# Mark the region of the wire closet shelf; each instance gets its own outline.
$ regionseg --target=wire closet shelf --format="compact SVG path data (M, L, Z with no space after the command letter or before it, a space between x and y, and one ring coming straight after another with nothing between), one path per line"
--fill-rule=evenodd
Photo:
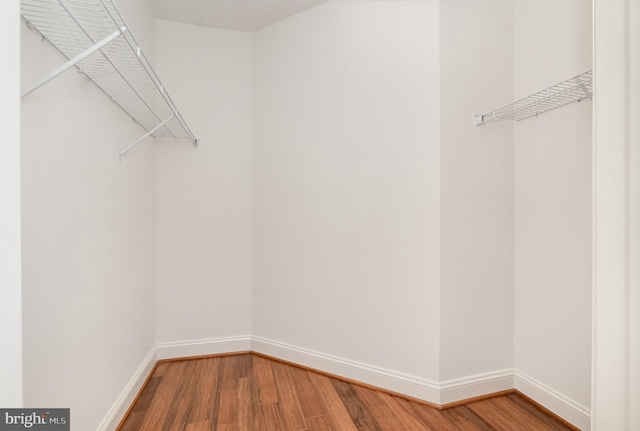
M68 69L75 67L90 79L135 121L143 127L147 133L120 153L120 158L150 135L156 138L188 139L197 147L198 141L186 123L133 36L121 14L112 0L21 0L21 15L26 24L59 51L69 61L23 91L22 98Z
M476 125L502 120L509 120L518 121L523 120L571 103L580 101L587 98L592 100L593 88L593 71L591 70L569 79L497 109L486 114L478 114L474 116L474 121Z

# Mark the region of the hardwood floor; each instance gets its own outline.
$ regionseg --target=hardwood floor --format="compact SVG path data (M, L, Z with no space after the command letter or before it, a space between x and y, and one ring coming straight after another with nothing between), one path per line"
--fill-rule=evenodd
M516 394L505 395L443 410L296 367L253 354L237 355L159 363L127 416L118 429L122 431L329 431L492 431L557 431L570 429Z

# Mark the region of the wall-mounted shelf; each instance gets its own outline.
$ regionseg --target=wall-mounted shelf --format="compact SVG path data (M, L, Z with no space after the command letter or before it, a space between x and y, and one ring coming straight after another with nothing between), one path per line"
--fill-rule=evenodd
M592 100L593 86L593 71L590 70L584 73L526 97L485 114L478 114L474 116L474 121L476 125L502 120L508 120L519 121L574 102L578 102L587 98Z
M38 32L42 38L52 44L69 61L23 91L22 98L73 66L89 78L119 106L148 132L120 153L120 158L150 135L157 138L190 139L197 148L198 142L164 88L112 0L21 0L21 14L28 27Z

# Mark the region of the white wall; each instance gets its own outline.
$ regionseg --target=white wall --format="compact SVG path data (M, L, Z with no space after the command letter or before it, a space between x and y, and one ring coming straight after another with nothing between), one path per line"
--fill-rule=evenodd
M19 87L20 81L19 54L19 2L14 0L0 2L0 51L3 57L0 69L0 118L2 118L3 153L0 162L0 300L2 311L0 315L0 390L0 406L9 407L21 407L23 400L22 345L21 256L20 139Z
M515 369L587 410L590 404L591 299L591 132L592 103L587 100L517 123L515 132ZM592 68L591 47L592 34L591 5L589 0L569 0L560 2L551 0L524 0L515 2L515 98L522 97L586 71Z
M640 118L640 2L628 2L628 35L629 41L627 54L628 58L628 108L627 106L629 143L632 143L629 157L630 161L630 190L629 237L630 263L629 282L629 295L627 308L629 316L628 341L629 369L628 373L629 397L627 412L630 429L640 429L640 410L632 406L640 406L640 122L630 120Z
M427 379L438 379L439 311L439 147L439 19L437 2L329 2L254 33L253 103L254 107L253 191L254 275L254 335Z
M159 342L180 342L251 334L252 235L251 230L251 101L252 45L251 34L182 24L158 20L156 26L157 70L172 97L200 141L200 148L196 149L189 142L177 143L173 141L159 142L157 156L157 337Z
M428 2L392 1L329 2L251 35L162 21L155 22L145 1L123 3L125 16L151 59L157 56L157 71L202 144L196 151L188 142L145 144L117 163L117 151L142 134L102 93L76 73L68 73L29 96L23 106L25 400L27 404L71 407L75 429L94 429L155 342L171 343L251 334L431 381L445 381L512 367L515 329L515 368L580 405L589 406L590 286L590 104L574 105L516 125L514 152L513 125L498 123L475 128L470 117L590 68L590 8L588 0L546 1L463 1ZM58 55L23 28L24 83L37 79L61 62ZM19 370L16 342L11 371ZM86 387L101 388L86 398Z
M513 368L513 125L507 121L476 127L473 122L473 114L486 112L513 100L513 2L501 0L441 1L440 8L441 62L440 66L441 86L441 193L441 336L440 377L442 381Z
M154 345L155 303L155 151L151 144L144 144L118 162L118 153L145 132L93 84L77 72L69 71L22 100L22 148L24 351L24 403L31 406L71 407L73 429L84 430L96 429ZM65 61L52 47L40 42L36 34L22 26L22 85L28 85ZM147 2L141 1L123 3L123 13L140 39L146 52L153 52L154 19Z
M640 130L637 119L640 115L640 3L634 0L596 0L594 13L595 23L595 79L596 91L594 123L594 259L593 394L593 431L620 430L640 430L640 292Z

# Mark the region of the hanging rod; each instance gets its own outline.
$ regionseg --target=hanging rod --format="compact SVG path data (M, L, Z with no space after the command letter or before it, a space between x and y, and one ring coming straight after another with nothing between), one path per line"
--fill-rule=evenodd
M189 139L197 148L198 142L139 46L113 0L21 0L21 15L28 27L39 33L43 41L47 41L65 57L68 61L23 91L22 97L26 96L70 68L74 66L92 81L146 131L145 135L121 153L120 158L147 137L178 139Z
M475 114L474 119L475 125L480 125L491 122L502 120L508 120L519 121L571 103L580 101L586 99L592 100L593 96L593 71L590 70L575 77L566 80L562 82L485 114Z

